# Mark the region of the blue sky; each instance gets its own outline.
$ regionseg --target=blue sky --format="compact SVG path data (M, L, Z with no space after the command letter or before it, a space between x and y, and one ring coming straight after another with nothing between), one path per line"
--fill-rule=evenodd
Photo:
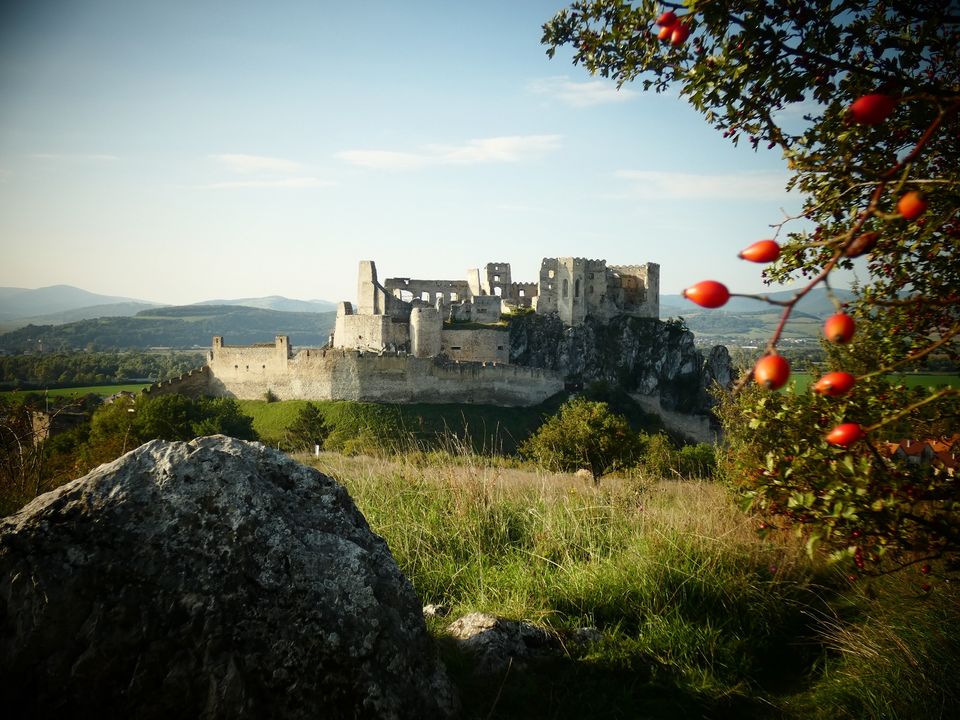
M779 153L735 148L677 96L641 92L639 85L620 90L571 64L568 52L547 59L540 28L565 3L541 0L367 2L63 0L10 0L0 10L0 286L35 287L65 283L97 292L171 303L277 294L302 299L354 300L358 260L374 259L380 275L460 280L467 269L495 261L511 262L514 279L535 281L541 258L551 256L606 258L611 264L660 263L662 293L674 293L703 278L722 279L735 291L761 291L758 268L736 259L737 250L772 233L768 227L799 207L799 199L785 195L786 170Z

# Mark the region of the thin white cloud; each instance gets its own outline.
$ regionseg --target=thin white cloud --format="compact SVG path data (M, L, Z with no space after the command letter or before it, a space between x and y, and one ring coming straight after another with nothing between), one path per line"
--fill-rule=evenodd
M472 139L461 145L432 144L423 146L416 152L384 150L348 150L337 153L336 157L349 163L363 167L392 170L409 170L427 166L450 165L471 165L520 162L558 150L562 139L560 135L525 135Z
M573 107L583 107L627 101L639 95L639 91L623 88L618 90L614 82L599 79L579 82L571 80L564 76L554 76L531 81L527 86L528 91L538 94L549 96Z
M205 189L264 188L313 188L334 186L336 182L324 180L314 177L292 177L288 178L218 182L200 186Z
M217 154L209 156L225 166L228 170L240 174L266 173L273 174L293 174L301 171L303 166L297 162L280 158L243 154Z
M119 159L118 156L107 154L67 154L45 153L36 153L29 156L34 159L51 160L88 161L114 161Z
M765 171L730 174L706 174L648 171L620 170L616 175L632 184L631 198L641 194L653 200L689 199L722 200L780 200L788 195L785 187L788 177L786 173Z

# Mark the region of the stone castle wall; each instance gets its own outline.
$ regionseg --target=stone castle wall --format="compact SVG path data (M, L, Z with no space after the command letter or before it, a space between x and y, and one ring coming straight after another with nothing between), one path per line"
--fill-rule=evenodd
M505 329L496 330L492 329L468 329L460 330L449 328L444 328L441 334L442 352L455 361L463 359L480 362L500 363L505 364L509 362L509 331Z
M522 406L538 404L563 389L563 379L554 371L500 364L440 362L435 358L419 358L407 355L376 354L334 349L303 350L289 358L285 368L267 361L258 348L223 348L213 350L209 368L208 394L243 399L261 399L268 390L281 400L345 400L396 403L424 402L441 403L478 403L511 406Z
M208 365L184 374L176 378L172 378L152 385L146 388L141 392L150 397L171 394L179 394L195 398L208 394L210 381L210 367ZM208 356L208 360L213 355L212 351Z

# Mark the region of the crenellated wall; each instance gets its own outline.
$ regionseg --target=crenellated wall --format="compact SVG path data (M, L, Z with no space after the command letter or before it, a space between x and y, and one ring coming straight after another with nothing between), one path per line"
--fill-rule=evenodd
M145 396L153 397L170 394L179 394L195 398L209 394L210 372L210 366L206 365L198 369L193 370L178 377L169 379L149 386L141 391ZM207 357L213 356L212 351Z

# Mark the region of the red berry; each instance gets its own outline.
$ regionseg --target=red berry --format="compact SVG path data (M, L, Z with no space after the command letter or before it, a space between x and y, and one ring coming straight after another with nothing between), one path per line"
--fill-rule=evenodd
M931 570L931 568L929 564L925 564L920 567L920 572L925 575L929 574Z
M726 286L718 282L710 280L704 280L684 290L682 294L687 299L703 307L710 308L715 308L723 306L729 300L730 294Z
M666 42L669 41L673 31L673 26L669 25L661 27L658 33L658 38L662 41Z
M841 312L834 315L827 319L824 326L824 333L828 340L838 343L849 343L853 336L855 331L855 324L853 319L848 315Z
M671 35L670 41L673 46L680 46L686 41L690 34L690 28L682 21L677 21L672 27L673 29Z
M772 239L768 239L755 242L740 252L737 257L753 262L760 263L772 262L777 259L780 253L780 247L778 243Z
M930 583L923 583L921 586L921 590L925 593L929 592L931 590L931 586Z
M833 397L841 396L847 393L855 385L855 377L848 372L829 372L821 377L813 387L814 391L820 394Z
M656 24L665 27L672 26L676 22L677 18L676 14L672 11L666 11L661 14L657 19Z
M902 217L911 221L916 219L926 211L927 203L920 192L912 191L902 196L898 203L897 208Z
M865 433L860 425L856 423L845 423L837 426L830 431L826 436L826 440L831 444L843 447L848 447L865 436Z
M851 104L849 109L854 121L860 124L869 125L875 125L884 121L895 109L897 102L893 97L883 94L869 94L859 98Z
M757 383L762 385L771 390L775 390L784 386L789 378L790 372L789 363L783 356L776 354L771 354L763 357L756 364L754 370L754 377Z

